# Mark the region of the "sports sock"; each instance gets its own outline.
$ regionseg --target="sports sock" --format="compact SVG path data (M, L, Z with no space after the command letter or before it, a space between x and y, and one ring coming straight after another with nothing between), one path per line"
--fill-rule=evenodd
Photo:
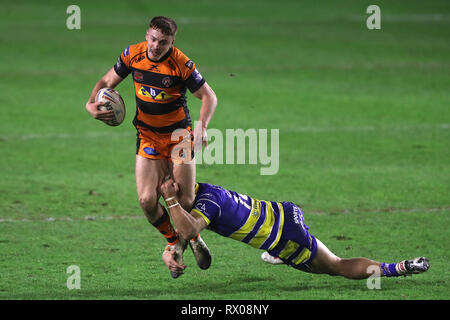
M193 241L197 240L199 238L200 234L197 234L194 238L190 239Z
M151 224L166 238L166 239L169 245L173 245L177 243L178 241L178 235L174 229L171 223L169 215L166 210L163 206L163 215L156 222Z
M381 263L381 269L383 273L386 277L396 277L404 275L408 272L405 265L405 261L400 261L402 262L389 264L387 263Z

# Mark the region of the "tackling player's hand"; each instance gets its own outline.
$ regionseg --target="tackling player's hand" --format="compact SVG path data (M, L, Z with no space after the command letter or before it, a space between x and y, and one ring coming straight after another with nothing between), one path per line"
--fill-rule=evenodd
M170 197L176 196L179 190L179 188L178 184L171 179L169 179L167 180L162 182L162 183L159 188L160 193L163 195L164 199L166 199Z
M99 109L100 106L104 105L104 102L87 102L86 105L86 109L91 115L94 118L104 122L110 121L114 119L114 114L113 110L109 110L101 111Z

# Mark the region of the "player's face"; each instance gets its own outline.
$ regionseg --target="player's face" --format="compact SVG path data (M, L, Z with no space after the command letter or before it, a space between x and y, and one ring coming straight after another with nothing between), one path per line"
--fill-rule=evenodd
M162 33L162 32L158 30L153 28L149 28L146 34L146 38L148 45L148 57L152 60L156 61L162 58L166 54L173 44L174 40L173 36L166 35Z

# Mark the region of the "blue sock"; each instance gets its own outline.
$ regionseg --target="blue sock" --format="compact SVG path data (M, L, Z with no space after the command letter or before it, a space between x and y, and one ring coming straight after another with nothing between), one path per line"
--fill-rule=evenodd
M396 277L401 275L397 272L396 267L397 263L388 264L386 263L381 263L381 268L383 272L386 277L391 277L393 276Z

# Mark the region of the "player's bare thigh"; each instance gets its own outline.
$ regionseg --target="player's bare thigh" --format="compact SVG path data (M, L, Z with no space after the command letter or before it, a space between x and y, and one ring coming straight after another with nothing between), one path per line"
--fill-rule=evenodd
M168 174L168 161L165 159L151 159L136 155L136 166L135 170L137 191L140 204L150 222L157 219L158 201L160 196L157 190L162 181Z
M174 181L176 181L180 189L178 197L178 200L182 206L186 211L190 211L194 201L195 197L195 179L196 175L195 158L190 163L184 164L176 164L169 161L169 167L171 171Z
M317 245L317 252L316 256L313 261L309 263L308 267L308 271L314 273L321 274L338 275L338 265L341 259L333 253L316 237Z

